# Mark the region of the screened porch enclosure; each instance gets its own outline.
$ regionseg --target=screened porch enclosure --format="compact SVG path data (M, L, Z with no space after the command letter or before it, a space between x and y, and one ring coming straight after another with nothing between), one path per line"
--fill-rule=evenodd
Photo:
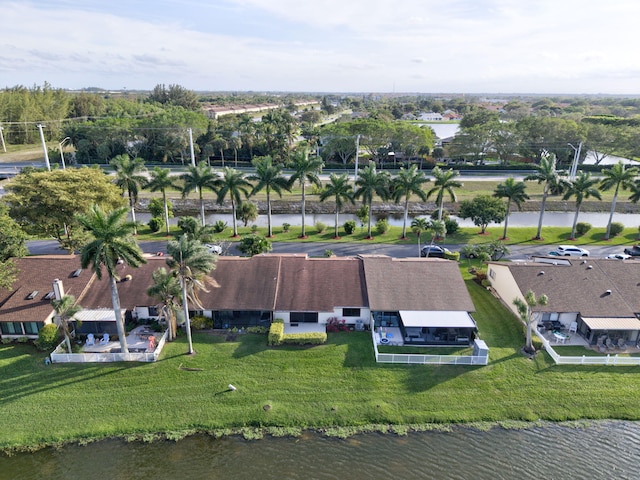
M244 328L254 326L270 327L272 316L271 311L245 310L222 310L212 312L214 324L214 328L218 329L239 328Z
M477 328L475 322L468 312L454 311L400 311L396 312L372 312L376 331L382 331L386 328L398 328L401 334L403 345L468 345L473 341Z

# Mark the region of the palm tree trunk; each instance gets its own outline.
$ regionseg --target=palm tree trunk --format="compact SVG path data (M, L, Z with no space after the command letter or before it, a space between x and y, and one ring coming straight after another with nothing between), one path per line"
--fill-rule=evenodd
M199 191L200 209L201 223L203 227L204 227L206 223L205 218L205 213L203 197L202 192L202 188L200 188Z
M610 213L605 236L605 240L609 240L610 238L610 230L613 217L615 210L617 199L618 191L618 187L617 187L613 198Z
M165 223L166 235L169 236L170 234L168 207L168 206L165 189L164 191L164 188L162 192L163 196L164 212L165 219Z
M367 238L370 239L372 238L371 218L372 210L371 201L368 204L369 209L368 224L368 234Z
M547 186L545 186L542 199L539 219L537 231L536 236L533 238L537 240L541 239L541 232L546 201L548 194Z
M442 220L443 208L443 198L441 198L440 201L439 207L438 220L440 221Z
M72 348L70 339L70 335L68 329L68 327L64 327L66 328L63 328L65 339L65 343L67 347L67 350L69 354L72 354Z
M192 341L190 322L188 307L188 301L187 288L184 279L180 276L180 280L182 292L183 313L185 320L186 329L188 345L188 354L192 354L194 353Z
M575 239L576 231L576 227L580 210L581 206L581 203L577 203L576 207L576 211L574 217L571 234L571 240Z
M129 353L128 347L126 341L126 333L124 323L122 316L119 297L116 280L113 276L110 276L109 279L112 301L116 322L116 326L122 353Z
M508 223L510 212L510 207L511 201L509 198L507 205L507 210L505 218L505 222L503 234L503 240L506 240L507 238L507 233Z
M268 226L268 236L270 239L273 235L272 234L271 213L271 210L270 193L268 189L267 192L267 206Z
M223 169L224 167L224 158L223 149L220 149L221 157L221 162Z
M236 237L238 236L237 229L236 208L235 201L233 195L231 195L232 210L233 224L233 236Z
M302 227L301 234L300 238L306 238L305 225L306 204L305 187L305 183L303 179L302 184L302 200L301 198L302 207L301 211L302 215Z
M403 223L402 233L401 238L404 239L406 238L406 227L408 215L408 209L409 197L407 196L405 200L404 216Z
M335 231L334 238L337 239L339 238L338 232L338 228L339 214L338 206L336 203L335 220Z
M421 234L420 231L417 235L418 243L418 258L420 258L421 254Z
M133 235L137 235L136 221L135 212L135 208L133 199L130 195L129 200L131 213L132 223L134 224Z

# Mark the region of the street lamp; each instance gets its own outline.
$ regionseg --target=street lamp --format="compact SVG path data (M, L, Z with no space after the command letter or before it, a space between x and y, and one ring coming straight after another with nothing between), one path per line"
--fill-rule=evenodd
M72 139L70 137L66 137L60 142L59 143L59 147L61 159L61 164L63 169L67 169L66 168L63 151L63 144L67 141Z
M577 148L570 143L568 143L568 147L569 145L574 151L574 160L571 167L570 171L570 175L569 179L574 181L577 171L577 167L579 160L582 146L582 142L580 142L578 148Z

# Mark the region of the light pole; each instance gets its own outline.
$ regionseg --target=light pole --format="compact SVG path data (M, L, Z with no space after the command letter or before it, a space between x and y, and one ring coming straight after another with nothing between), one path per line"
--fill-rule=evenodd
M574 147L571 143L568 143L568 147L569 145L574 151L574 160L571 167L570 172L569 178L570 180L574 180L577 172L577 168L580 156L582 146L582 142L580 142L578 148Z
M61 159L61 164L63 169L67 169L66 168L63 151L63 145L67 140L71 140L71 138L70 137L66 137L60 142L59 143L59 147Z
M39 129L40 136L43 148L46 167L48 171L51 171L51 168L49 160L47 148L43 132L43 125L41 124L37 124L37 128Z

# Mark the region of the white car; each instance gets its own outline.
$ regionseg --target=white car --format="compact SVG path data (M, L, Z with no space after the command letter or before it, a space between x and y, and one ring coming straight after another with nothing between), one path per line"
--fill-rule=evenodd
M621 260L625 260L633 258L631 257L633 256L626 254L622 254L618 253L616 254L611 254L606 257L608 259Z
M577 256L584 257L589 256L589 251L583 248L569 245L559 245L553 252L549 252L553 255L562 256Z
M204 244L204 246L208 249L209 253L220 255L222 254L222 247L218 245L214 244Z

